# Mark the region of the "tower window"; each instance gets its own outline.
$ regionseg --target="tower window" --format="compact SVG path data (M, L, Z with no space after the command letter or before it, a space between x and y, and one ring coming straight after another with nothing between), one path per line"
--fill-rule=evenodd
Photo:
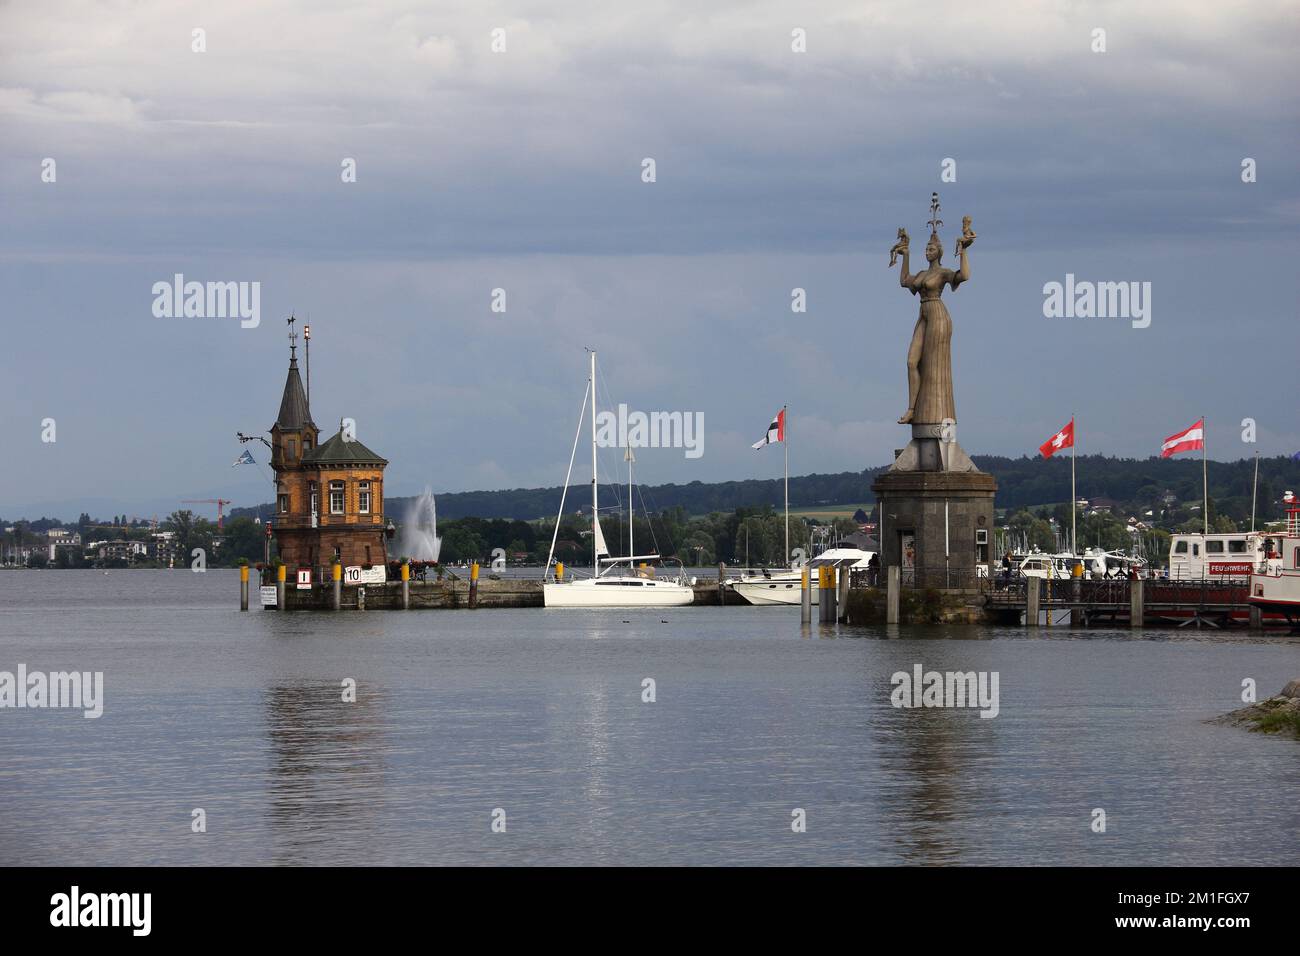
M308 484L309 489L310 511L314 515L318 510L318 492L317 483L313 481Z
M330 496L330 510L331 514L340 515L344 514L344 483L341 481L331 481L329 484Z
M371 493L369 481L361 481L359 484L359 504L358 511L362 514L370 514Z
M297 439L293 437L289 437L287 440L288 448L288 457L291 461L297 458Z

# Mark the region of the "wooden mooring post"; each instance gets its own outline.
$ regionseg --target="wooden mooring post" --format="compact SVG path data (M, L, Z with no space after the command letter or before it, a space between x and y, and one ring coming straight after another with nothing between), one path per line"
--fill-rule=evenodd
M469 596L468 606L471 608L477 608L478 592L478 582L480 567L477 562L473 562L471 566Z
M811 623L811 595L810 570L806 565L802 568L801 581L801 624L807 624Z
M1130 591L1130 628L1143 628L1145 611L1144 596L1144 580L1140 578L1134 578L1129 581Z

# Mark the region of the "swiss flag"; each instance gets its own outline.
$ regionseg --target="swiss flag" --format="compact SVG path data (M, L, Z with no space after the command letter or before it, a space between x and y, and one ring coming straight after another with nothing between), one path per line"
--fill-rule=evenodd
M1165 458L1181 452L1204 448L1204 419L1201 419L1184 431L1171 436L1162 443L1161 457Z
M1039 449L1044 458L1049 458L1057 451L1074 446L1074 420L1072 420L1049 440L1041 445Z

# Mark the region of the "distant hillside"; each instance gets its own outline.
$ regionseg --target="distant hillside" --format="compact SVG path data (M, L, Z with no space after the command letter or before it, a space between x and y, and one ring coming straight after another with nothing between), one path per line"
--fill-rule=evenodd
M1091 499L1102 498L1133 508L1149 507L1168 492L1181 501L1198 502L1202 492L1201 462L1197 457L1132 459L1086 456L1077 459L1078 495ZM652 512L680 507L690 514L734 511L737 507L782 506L782 482L780 478L719 482L642 486L639 490ZM996 476L999 483L997 507L1016 509L1069 501L1070 463L1068 455L1052 459L973 456L978 467ZM556 515L562 489L557 487L437 494L439 519L470 517L532 520ZM870 485L882 467L855 472L790 476L790 506L804 508L844 503L873 502ZM1208 463L1210 494L1224 514L1249 515L1254 459ZM1287 489L1300 490L1300 462L1283 457L1260 459L1259 514L1273 514L1269 506ZM587 485L572 486L565 510L576 511L588 501ZM413 498L388 498L385 512L399 519ZM605 485L600 496L610 503L624 499L627 489ZM231 515L269 515L270 504L232 510Z

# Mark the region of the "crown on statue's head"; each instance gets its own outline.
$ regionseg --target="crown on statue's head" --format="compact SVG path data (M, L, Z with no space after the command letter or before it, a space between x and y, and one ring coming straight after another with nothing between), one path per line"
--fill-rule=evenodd
M942 225L943 221L939 218L940 206L939 196L937 192L932 192L931 202L930 206L931 218L928 223L931 227L932 237L937 238L937 228Z

